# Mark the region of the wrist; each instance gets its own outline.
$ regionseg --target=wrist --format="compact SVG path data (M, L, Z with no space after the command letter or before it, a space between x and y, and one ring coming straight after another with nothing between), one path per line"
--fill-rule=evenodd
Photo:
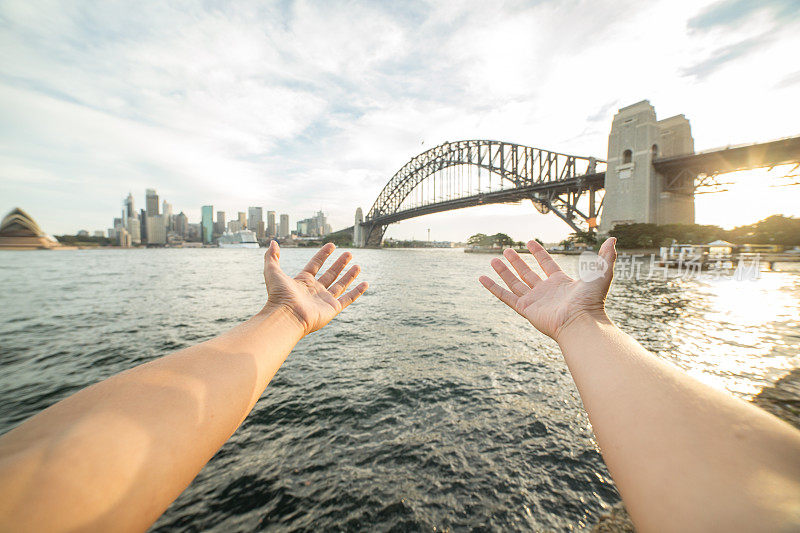
M293 334L298 340L307 334L306 325L300 320L292 309L284 305L267 302L263 308L256 314L254 318L260 321L264 321L278 324L289 333Z
M598 309L592 309L580 310L569 317L557 330L553 338L563 349L563 343L571 338L584 334L594 328L611 326L614 327L613 323L607 315L603 307Z

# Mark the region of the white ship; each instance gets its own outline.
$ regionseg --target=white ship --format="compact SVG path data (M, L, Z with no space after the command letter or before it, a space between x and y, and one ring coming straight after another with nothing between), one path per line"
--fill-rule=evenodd
M259 244L257 241L256 234L250 230L242 230L233 233L227 232L220 236L218 240L219 247L224 248L259 248Z

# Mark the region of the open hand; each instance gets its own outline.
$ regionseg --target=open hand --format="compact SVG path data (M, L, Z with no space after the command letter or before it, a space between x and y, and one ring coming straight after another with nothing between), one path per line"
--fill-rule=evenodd
M557 341L560 334L575 318L584 314L596 314L605 318L604 302L613 276L613 268L616 257L615 238L605 240L599 251L599 257L607 263L607 267L601 276L591 281L575 280L563 272L560 267L540 243L533 241L528 242L527 247L547 276L544 280L532 270L516 251L510 249L504 250L504 255L519 276L519 278L497 257L490 262L492 266L510 290L506 290L487 276L483 276L479 278L482 285L498 298L528 320L540 331Z
M367 290L368 284L364 281L342 296L347 288L360 273L360 267L354 266L349 269L346 274L336 281L344 268L352 258L352 254L346 252L339 257L327 271L318 278L314 277L336 247L331 243L325 244L314 256L297 276L291 278L280 269L280 249L276 242L272 241L265 255L265 267L264 272L268 295L268 299L265 309L274 308L285 308L297 319L306 335L323 327L345 308L351 304Z

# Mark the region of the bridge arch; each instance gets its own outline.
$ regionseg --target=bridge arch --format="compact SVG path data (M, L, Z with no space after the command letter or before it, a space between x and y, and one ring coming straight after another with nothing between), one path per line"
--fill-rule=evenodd
M395 173L380 193L362 224L360 239L362 245L379 245L387 226L394 222L427 214L488 203L514 202L528 197L541 212L553 211L575 229L580 229L578 222L593 219L596 215L594 192L602 188L603 172L597 172L597 165L605 163L594 158L570 155L513 143L491 140L465 140L443 143L416 156ZM471 184L466 191L452 183L447 184L448 194L437 199L434 190L434 197L416 205L408 200L411 194L430 179L457 179L442 176L443 172L458 166L477 168L478 173L485 170L488 180L482 184L479 177L476 189ZM577 207L577 200L584 192L591 192L589 214L584 214Z

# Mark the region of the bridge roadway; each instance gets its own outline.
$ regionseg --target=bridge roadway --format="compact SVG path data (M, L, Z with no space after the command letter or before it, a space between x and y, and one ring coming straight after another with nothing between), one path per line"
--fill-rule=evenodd
M375 225L385 225L420 216L451 210L489 204L508 203L529 199L534 193L547 190L558 189L562 190L566 189L585 188L592 186L599 189L603 187L605 171L557 181L537 183L531 185L511 188L448 200L425 205L370 219L369 223Z

